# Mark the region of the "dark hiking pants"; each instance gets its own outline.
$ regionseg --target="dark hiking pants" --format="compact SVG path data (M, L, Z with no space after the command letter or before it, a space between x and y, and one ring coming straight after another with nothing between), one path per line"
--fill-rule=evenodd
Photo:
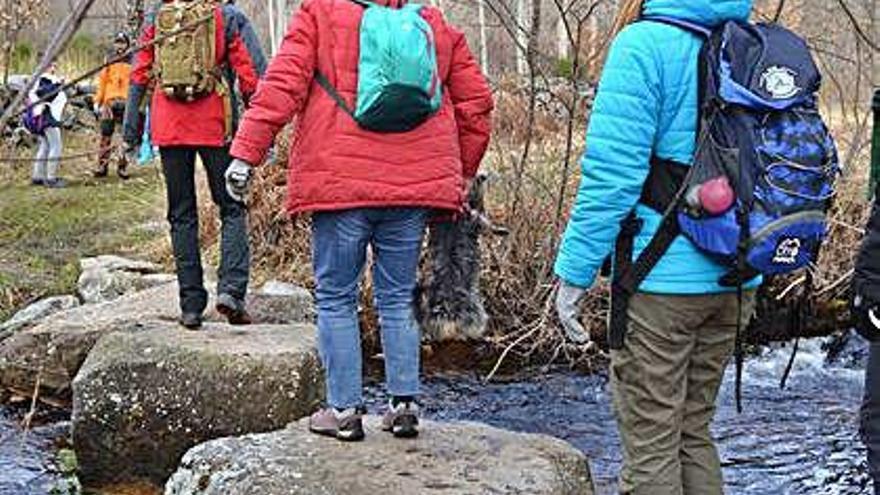
M100 132L101 136L100 143L99 164L98 171L103 173L107 172L112 153L112 138L117 125L121 128L124 119L125 105L125 100L118 100L110 103L108 113L101 116L100 123ZM119 158L118 166L120 171L125 171L127 164L125 156Z
M860 430L862 439L867 449L868 465L869 471L874 482L874 495L880 495L880 342L871 344L869 357L866 372L864 398L861 410Z
M167 193L168 209L167 217L171 227L171 237L180 292L180 307L183 312L201 313L207 306L208 296L203 283L203 271L200 257L198 212L195 183L195 168L196 154L200 157L206 171L212 200L219 207L222 224L221 235L221 258L218 273L218 294L227 293L242 302L246 294L249 274L249 251L246 210L244 205L232 199L226 191L224 175L231 161L227 147L180 147L176 146L160 148Z

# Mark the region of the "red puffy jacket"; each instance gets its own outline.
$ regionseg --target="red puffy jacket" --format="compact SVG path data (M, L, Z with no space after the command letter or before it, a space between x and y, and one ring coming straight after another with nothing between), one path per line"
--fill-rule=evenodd
M172 99L160 91L154 91L151 104L151 136L153 143L159 146L225 146L228 142L226 127L226 108L222 97L216 92L190 102ZM251 95L257 86L258 76L253 60L228 9L217 5L215 9L216 35L215 40L217 66L229 64L238 76L239 88L244 95ZM129 94L128 106L137 109L153 77L154 51L151 47L136 53L131 77L132 89ZM150 42L155 36L156 30L152 22L147 22L140 40L141 45ZM135 142L139 137L128 122L135 120L127 115L126 142Z
M279 52L271 62L244 117L232 146L231 155L252 164L261 163L277 132L298 115L289 156L288 209L293 212L387 206L418 206L442 209L461 208L464 179L475 175L489 142L493 104L492 94L486 80L468 48L463 34L447 24L438 10L425 7L421 13L435 33L439 70L443 85L443 103L438 113L411 132L391 134L374 133L361 129L313 79L316 69L324 73L350 105L356 97L359 50L359 25L365 8L349 0L307 0L293 17ZM407 0L377 0L386 6L399 7Z

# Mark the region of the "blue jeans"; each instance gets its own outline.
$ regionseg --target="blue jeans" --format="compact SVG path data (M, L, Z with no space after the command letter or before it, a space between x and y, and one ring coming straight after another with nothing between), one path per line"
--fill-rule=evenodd
M375 301L379 314L386 375L386 389L393 396L414 396L419 394L420 334L413 312L413 299L420 253L428 212L420 208L372 208L316 213L313 217L313 258L317 289L319 350L326 374L328 405L341 409L362 404L362 365L361 342L357 310L359 284L364 270L367 248L371 248L374 256L373 279Z

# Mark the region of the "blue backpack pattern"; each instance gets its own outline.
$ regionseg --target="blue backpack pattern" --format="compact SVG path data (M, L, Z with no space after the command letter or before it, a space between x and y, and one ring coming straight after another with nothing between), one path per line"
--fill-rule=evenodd
M422 6L411 4L398 8L386 7L364 0L351 0L365 9L360 26L357 102L352 108L321 72L315 72L316 81L359 126L369 131L389 133L409 131L417 127L438 111L442 102L442 89L438 69L435 39L431 26L421 15Z

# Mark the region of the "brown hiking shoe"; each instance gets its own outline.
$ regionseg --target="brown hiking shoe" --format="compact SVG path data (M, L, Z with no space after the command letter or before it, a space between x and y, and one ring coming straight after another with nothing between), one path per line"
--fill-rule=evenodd
M333 437L341 441L351 442L363 440L365 436L363 425L363 416L366 412L362 407L350 408L338 412L335 408L327 407L312 414L309 420L309 430L314 433L325 436Z
M228 322L233 325L248 325L253 322L251 317L244 307L243 303L231 295L224 293L218 295L216 307L217 311L222 315L226 317Z
M383 417L382 430L390 432L396 437L401 438L413 438L418 436L419 414L419 407L415 401L402 401L395 404L393 400L389 405L388 409Z

